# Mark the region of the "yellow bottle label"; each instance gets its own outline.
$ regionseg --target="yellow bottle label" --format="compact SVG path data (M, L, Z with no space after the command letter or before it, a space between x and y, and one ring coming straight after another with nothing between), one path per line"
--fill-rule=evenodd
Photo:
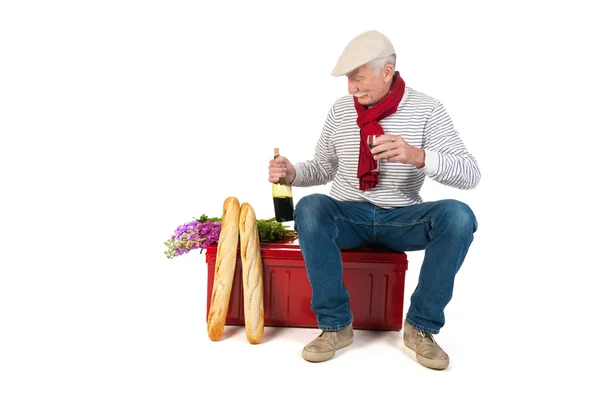
M286 185L282 185L278 183L276 183L272 185L272 197L278 197L276 198L287 197L292 197L291 187Z

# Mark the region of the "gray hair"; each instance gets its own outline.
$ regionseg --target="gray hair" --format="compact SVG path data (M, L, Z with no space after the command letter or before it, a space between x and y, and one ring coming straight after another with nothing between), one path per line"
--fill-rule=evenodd
M391 64L395 70L396 56L396 54L392 54L392 55L381 57L373 60L367 63L367 67L373 71L376 76L379 76L380 73L383 68L386 64Z

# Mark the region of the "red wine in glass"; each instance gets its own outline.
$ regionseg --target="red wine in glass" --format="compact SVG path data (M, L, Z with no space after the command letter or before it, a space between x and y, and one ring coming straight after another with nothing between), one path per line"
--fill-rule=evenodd
M376 135L368 135L367 138L369 149L371 149L375 146L374 142L375 142ZM380 172L381 170L380 165L380 161L378 160L376 160L376 168L370 172Z

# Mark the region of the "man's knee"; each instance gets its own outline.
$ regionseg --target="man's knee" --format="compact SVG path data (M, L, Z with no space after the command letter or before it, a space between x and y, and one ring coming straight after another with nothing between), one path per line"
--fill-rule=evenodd
M297 204L294 211L294 218L296 229L308 229L316 227L320 221L321 223L327 215L327 210L328 210L332 200L326 195L318 193L311 194L300 199Z
M477 230L478 224L475 216L471 208L466 204L457 200L444 200L442 203L442 208L449 226L459 231L474 232Z

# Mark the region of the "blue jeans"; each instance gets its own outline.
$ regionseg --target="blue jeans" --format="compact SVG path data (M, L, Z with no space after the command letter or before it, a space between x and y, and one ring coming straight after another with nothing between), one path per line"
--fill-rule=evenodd
M365 202L351 202L337 201L324 194L312 194L302 198L297 204L294 213L295 228L298 234L299 245L305 262L307 274L312 290L311 308L315 313L320 330L333 331L344 328L354 321L349 302L349 296L342 279L343 272L340 249L350 249L362 247L384 247L394 251L407 251L425 250L417 286L411 297L411 303L405 319L415 328L436 335L445 323L444 310L452 297L455 276L463 263L477 227L477 220L468 205L455 200L445 200L429 202L398 208L384 209Z

